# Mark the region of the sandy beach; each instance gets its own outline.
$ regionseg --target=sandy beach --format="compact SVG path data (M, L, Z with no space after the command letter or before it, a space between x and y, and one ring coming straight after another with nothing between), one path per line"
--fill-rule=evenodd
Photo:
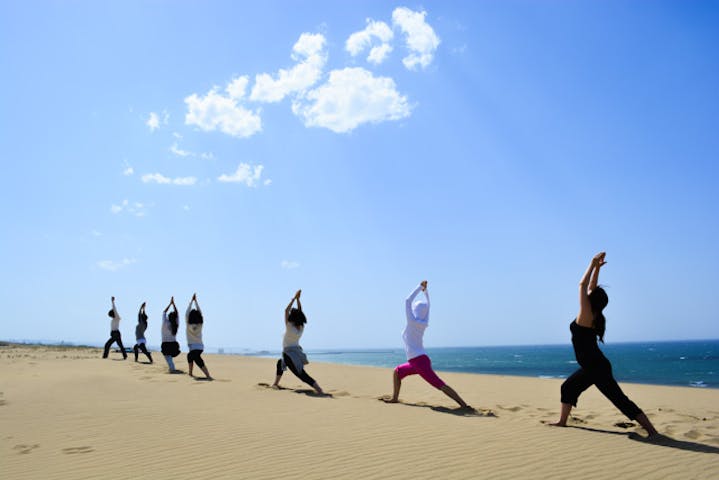
M268 388L274 377L274 359L207 354L206 361L216 381L198 381L186 375L171 375L158 352L153 365L123 361L116 351L103 361L100 349L90 348L9 345L0 347L0 461L3 479L189 478L244 479L306 478L311 479L360 478L366 479L469 478L498 479L538 478L569 479L715 479L719 473L719 390L621 384L627 394L642 408L666 438L657 443L646 443L642 429L630 424L594 387L583 395L568 428L548 427L544 422L557 420L561 380L447 373L440 375L479 411L475 415L456 410L451 400L415 376L404 380L400 404L386 404L378 399L391 391L391 369L311 363L307 369L332 396L318 397L287 371L281 391ZM186 370L184 355L178 358L178 367Z

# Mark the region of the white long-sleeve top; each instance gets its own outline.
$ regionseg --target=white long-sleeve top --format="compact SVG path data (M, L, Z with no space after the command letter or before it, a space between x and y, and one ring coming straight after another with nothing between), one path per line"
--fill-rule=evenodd
M185 318L187 343L191 350L196 349L202 350L204 347L202 339L202 331L203 323L197 324L189 324L189 317L192 307L193 301L191 300L186 311ZM197 305L197 310L202 314L198 303Z
M172 332L171 325L168 316L168 311L163 312L162 321L161 332L162 342L176 342L176 336Z
M114 301L112 304L112 309L114 313L114 317L111 320L111 331L119 331L119 325L121 318L118 313Z
M429 315L429 298L427 290L424 291L426 302L420 301L413 304L414 299L423 288L419 284L414 291L408 296L405 302L407 323L402 335L405 346L406 355L408 360L422 355L426 355L423 345L423 338L424 332L428 325Z

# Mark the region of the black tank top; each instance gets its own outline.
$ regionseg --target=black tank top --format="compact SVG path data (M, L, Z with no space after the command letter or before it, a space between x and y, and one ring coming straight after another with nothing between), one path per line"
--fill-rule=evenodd
M570 325L570 330L572 334L572 342L574 349L576 359L579 365L584 368L591 368L604 365L609 363L599 348L597 342L597 336L594 328L580 326L574 319Z

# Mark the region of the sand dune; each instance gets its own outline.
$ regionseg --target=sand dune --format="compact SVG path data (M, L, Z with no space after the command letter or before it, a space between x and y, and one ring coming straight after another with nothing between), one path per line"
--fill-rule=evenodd
M719 390L714 390L623 384L624 389L667 437L657 444L643 441L644 432L625 418L593 388L584 394L568 428L549 427L543 423L557 419L559 404L559 380L444 373L440 375L480 412L470 413L457 410L451 400L416 377L404 380L400 404L386 404L379 399L391 391L391 370L312 363L307 368L331 396L319 397L288 372L279 391L268 387L274 376L274 360L249 357L206 355L206 361L217 381L197 381L186 375L169 375L159 353L153 365L123 361L118 353L103 361L98 349L8 346L0 348L0 462L3 479L189 478L248 479L306 478L311 479L406 479L429 478L454 479L516 479L521 478L584 479L715 479L719 473ZM177 366L187 369L182 356Z

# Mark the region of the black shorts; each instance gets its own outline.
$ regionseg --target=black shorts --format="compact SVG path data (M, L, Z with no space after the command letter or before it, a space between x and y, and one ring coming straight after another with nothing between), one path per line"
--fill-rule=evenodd
M187 356L188 363L195 363L199 366L197 367L203 368L205 364L203 359L201 357L203 350L196 349L190 351Z
M180 347L178 342L162 342L161 347L161 351L164 356L170 356L174 358L180 354Z

